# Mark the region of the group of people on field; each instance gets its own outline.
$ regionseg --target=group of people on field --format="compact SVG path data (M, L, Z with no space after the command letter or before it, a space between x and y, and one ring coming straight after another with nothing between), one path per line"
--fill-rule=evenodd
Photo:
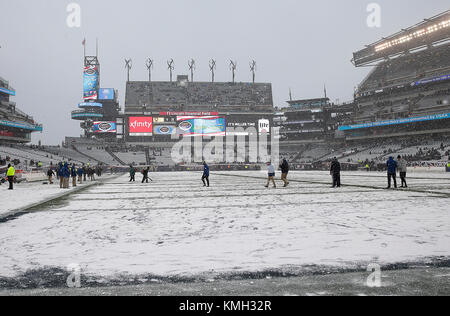
M397 188L397 172L399 173L401 181L401 188L408 188L407 181L406 182L407 170L407 161L400 156L398 156L397 160L394 160L394 157L390 157L388 161L387 160L388 180L388 185L387 189L390 189L392 185L392 180L394 184L394 188Z
M400 175L401 183L401 188L408 188L406 179L407 171L407 161L400 156L395 161L393 157L390 157L386 164L388 175L388 185L387 189L391 188L393 182L395 188L397 188L397 171ZM332 188L341 188L341 165L338 159L334 157L331 162L330 167L330 174L332 178ZM290 169L289 162L284 158L278 168L281 170L281 179L283 182L285 187L289 186L288 176ZM268 174L267 183L264 187L268 188L272 182L274 188L277 187L275 180L276 174L276 169L272 162L267 162L267 168ZM210 166L205 162L203 162L203 174L201 180L204 187L210 187ZM148 183L153 180L149 177L150 167L146 167L140 172L143 176L142 183ZM129 172L130 182L135 182L137 170L134 166L130 166Z
M141 173L143 177L141 183L149 183L149 181L153 181L149 176L150 171L150 167L147 167L143 169L142 168ZM128 182L134 182L136 181L135 176L136 178L137 169L133 166L131 164L129 171L130 181Z
M386 164L387 171L388 175L388 185L387 189L391 189L393 181L394 188L398 188L397 181L397 172L399 173L401 181L401 188L408 188L406 179L407 175L407 167L408 169L407 161L400 156L395 161L394 157L390 157ZM330 174L332 177L332 188L341 188L341 164L335 156L331 161L330 168ZM286 159L284 159L279 167L282 173L281 179L284 183L284 187L286 187L290 184L287 178L289 171L289 164ZM266 186L267 189L272 181L274 187L276 188L275 177L276 173L275 168L271 162L267 162L268 170L268 178Z
M59 162L56 168L50 167L47 172L48 182L49 184L53 184L54 177L56 177L60 184L60 188L64 189L68 189L70 185L70 179L72 179L72 186L75 187L77 186L77 182L81 184L89 179L91 181L95 181L95 176L96 174L99 178L102 174L103 169L99 166L95 167L91 167L90 164L78 166L74 164L70 165L66 162Z

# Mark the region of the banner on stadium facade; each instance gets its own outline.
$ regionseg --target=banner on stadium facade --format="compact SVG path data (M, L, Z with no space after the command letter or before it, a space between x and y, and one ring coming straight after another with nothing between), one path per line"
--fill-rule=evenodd
M177 134L185 136L225 136L226 132L225 118L217 116L178 116L177 119L178 124L177 127Z
M81 102L83 103L79 103L78 106L79 108L94 107L100 108L104 106L100 103L94 102Z
M228 122L227 125L227 127L238 128L240 127L245 128L252 127L256 127L256 123L254 122Z
M444 76L435 77L421 80L414 83L415 86L423 84L438 82L441 81L448 80L450 79L450 75L442 75Z
M270 132L270 121L267 119L262 119L258 121L258 130L260 134L265 133L269 134Z
M0 87L0 92L13 96L17 95L16 94L16 92L15 91Z
M430 121L435 120L450 119L450 113L446 113L444 114L440 114L417 117L400 119L399 119L375 122L345 126L341 126L337 129L341 131L359 129L377 127L405 124L412 123Z
M159 126L155 126L154 129L154 134L157 135L171 135L175 133L176 131L176 130L175 126L161 125Z
M217 112L160 112L160 116L217 116L220 114Z
M116 122L94 122L93 125L93 132L96 133L117 133L117 126Z
M153 136L153 117L130 117L129 120L129 136Z
M0 126L4 126L17 128L32 131L38 131L42 132L43 131L43 127L39 125L32 125L25 123L17 122L13 122L4 120L0 120Z
M98 91L99 75L98 68L95 66L89 66L84 68L84 99L85 101L90 100L97 100L98 98Z

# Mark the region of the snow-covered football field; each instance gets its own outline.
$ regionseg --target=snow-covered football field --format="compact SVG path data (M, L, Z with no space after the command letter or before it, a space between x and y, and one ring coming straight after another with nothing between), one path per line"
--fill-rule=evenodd
M270 271L284 271L296 275L308 269L360 268L372 263L386 265L398 263L415 264L437 259L446 260L450 258L450 175L443 173L409 173L410 190L384 190L387 181L384 173L346 172L342 176L343 187L335 190L330 187L330 175L326 172L291 172L291 186L283 189L280 180L277 189L265 189L265 172L213 172L211 176L211 188L203 188L199 173L180 172L176 173L154 173L150 175L155 181L149 184L129 183L126 175L106 180L98 185L73 194L56 202L37 207L31 212L0 223L0 277L14 278L31 270L66 267L71 264L80 265L83 274L109 279L125 275L163 277L199 277L214 278L219 276ZM43 186L35 185L35 191Z

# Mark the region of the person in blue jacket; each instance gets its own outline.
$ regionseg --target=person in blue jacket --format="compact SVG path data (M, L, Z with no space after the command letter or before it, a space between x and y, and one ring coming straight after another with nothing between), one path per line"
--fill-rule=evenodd
M393 180L395 189L397 186L396 175L398 166L397 161L395 161L393 157L389 157L389 159L387 162L388 180L388 185L387 189L390 189L391 187L391 182L393 178Z
M83 172L83 167L79 167L77 171L78 179L79 183L82 184L83 174L84 170Z
M62 169L63 185L63 186L64 189L68 189L69 187L70 172L69 167L67 162L63 165Z
M204 187L210 187L210 183L209 179L210 173L210 169L207 163L204 160L203 164L204 168L202 179L202 181L204 185ZM206 179L206 183L205 181Z
M73 164L70 170L71 175L72 179L72 186L75 187L77 186L77 169L75 164Z

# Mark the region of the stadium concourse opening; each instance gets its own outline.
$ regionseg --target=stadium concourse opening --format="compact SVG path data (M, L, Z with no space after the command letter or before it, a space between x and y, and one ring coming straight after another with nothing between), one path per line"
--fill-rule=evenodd
M148 81L131 81L132 59L125 59L127 78L123 102L118 89L103 87L105 72L99 57L84 54L83 67L72 70L83 76L83 97L72 102L78 107L66 117L79 123L82 133L79 137L67 136L61 145L30 144L32 132L44 132L43 126L17 108L10 98L17 93L6 80L0 78L0 190L5 191L0 214L0 247L3 251L0 266L0 294L124 294L213 295L222 294L311 295L358 295L409 294L445 295L449 293L450 244L448 203L450 193L450 10L437 15L353 53L354 67L371 66L371 70L354 91L352 101L335 103L327 90L313 98L290 99L284 104L275 104L272 82L256 83L256 61L249 62L253 82L236 82L237 61L230 62L231 82L215 82L216 60L210 60L211 82L194 80L195 60L188 60L190 75L174 76L175 59L169 59L170 82L152 80L153 59L147 59ZM14 184L14 189L7 191L4 184L7 180Z

